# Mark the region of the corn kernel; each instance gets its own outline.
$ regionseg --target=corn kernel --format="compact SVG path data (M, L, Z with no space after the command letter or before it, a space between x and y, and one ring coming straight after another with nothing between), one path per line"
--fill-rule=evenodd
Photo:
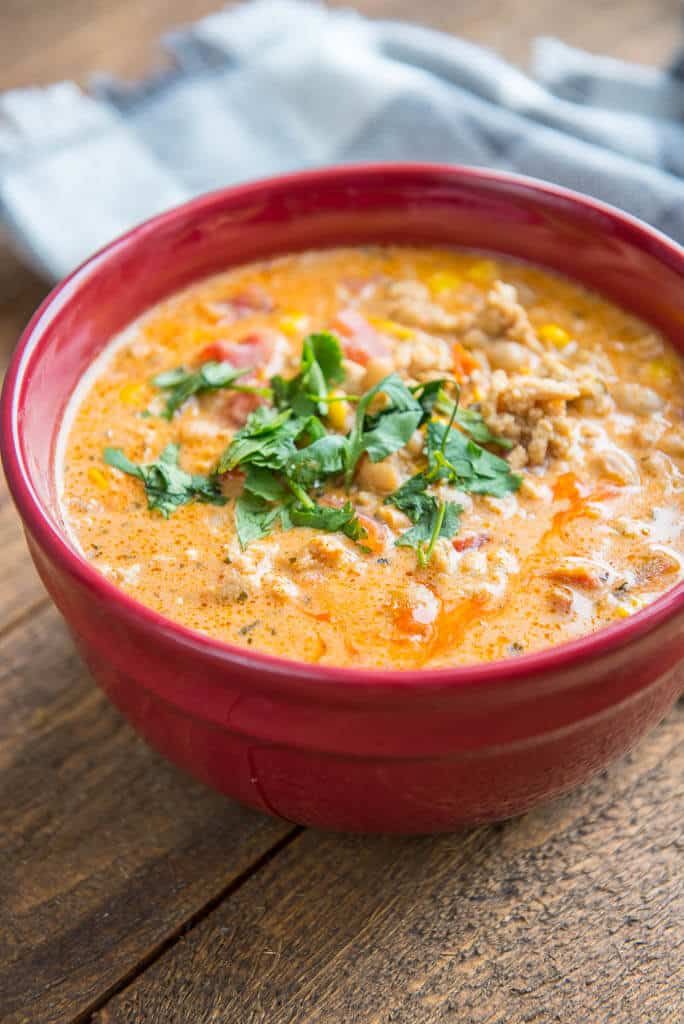
M415 337L415 331L410 328L391 320L375 317L370 317L369 322L380 332L396 337L403 340L409 340Z
M485 390L480 386L478 385L473 388L472 394L473 400L478 402L482 401L485 397Z
M558 323L547 323L539 327L537 334L541 340L557 348L565 348L570 341L570 335Z
M466 276L469 281L477 285L484 286L492 284L498 273L498 268L496 263L491 260L481 260L472 264L466 272Z
M109 486L109 481L107 476L103 470L97 467L93 466L88 469L87 475L90 481L101 491L106 491Z
M192 345L198 347L209 343L215 340L217 334L209 327L199 325L192 328L188 333L188 339Z
M292 339L297 338L305 332L308 319L305 314L297 312L290 312L279 318L279 328L283 334Z
M143 385L139 383L129 382L121 387L119 391L119 397L122 402L127 405L135 405L140 401L143 393Z
M339 431L345 431L350 407L349 402L342 400L329 402L327 417L328 421L333 428ZM339 396L341 392L333 392L332 397Z
M655 385L667 385L672 383L676 380L677 372L677 364L672 358L662 357L651 360L648 364L648 375L651 383Z
M145 331L146 335L152 340L162 344L168 344L177 339L182 330L179 321L172 319L166 320L158 320L146 326Z
M453 273L445 271L439 271L430 275L427 280L428 286L433 294L437 295L454 290L462 283L462 279L457 275Z

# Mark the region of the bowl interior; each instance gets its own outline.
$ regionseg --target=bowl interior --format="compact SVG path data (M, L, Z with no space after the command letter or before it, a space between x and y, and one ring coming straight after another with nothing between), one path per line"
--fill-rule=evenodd
M66 404L81 375L110 338L158 300L202 277L244 262L308 248L382 242L464 246L525 259L562 272L609 297L662 330L680 350L684 347L684 315L681 308L682 252L677 245L614 210L556 188L520 178L469 169L412 165L347 168L301 174L211 194L140 226L99 253L53 292L31 323L11 371L4 412L5 458L22 467L11 476L21 475L55 528L61 528L54 469L55 447Z

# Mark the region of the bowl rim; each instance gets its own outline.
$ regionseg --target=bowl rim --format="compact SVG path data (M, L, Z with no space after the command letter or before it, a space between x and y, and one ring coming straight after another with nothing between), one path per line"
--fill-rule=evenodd
M514 680L532 681L577 668L581 663L602 659L651 632L684 608L684 579L647 606L627 618L570 641L529 653L473 664L412 669L320 665L254 651L215 638L171 620L125 593L90 565L55 524L34 489L22 451L19 398L30 389L29 363L51 320L100 266L122 250L134 248L139 240L180 218L206 213L228 200L249 202L257 193L297 186L370 179L455 177L472 186L497 186L507 190L523 189L606 218L639 246L684 274L684 248L657 229L609 204L577 192L529 176L465 165L408 161L338 165L268 177L208 192L145 220L96 251L50 291L22 331L5 377L0 404L0 452L9 488L25 528L60 568L126 621L146 629L191 653L210 659L227 668L231 666L305 683L340 685L355 691L416 691L426 694L499 684L509 686Z

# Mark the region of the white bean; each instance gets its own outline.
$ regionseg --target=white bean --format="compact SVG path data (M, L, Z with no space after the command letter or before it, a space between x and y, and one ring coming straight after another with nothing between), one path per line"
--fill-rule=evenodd
M376 493L389 494L397 490L401 483L401 477L391 458L386 459L377 463L373 463L365 456L360 465L357 476L357 480L360 486Z
M504 340L496 342L488 346L486 350L491 366L497 369L502 369L509 373L514 373L526 370L535 370L539 365L539 357L527 347L517 342Z
M624 411L638 415L645 415L659 411L663 408L664 402L660 395L653 389L632 381L623 381L612 385L612 394L619 407Z
M638 484L640 479L638 469L634 459L627 453L617 448L608 448L597 453L593 460L595 468L600 475L608 478L622 485L633 484Z
M376 357L369 360L366 369L364 383L365 390L369 389L393 372L394 365L391 359L379 357Z

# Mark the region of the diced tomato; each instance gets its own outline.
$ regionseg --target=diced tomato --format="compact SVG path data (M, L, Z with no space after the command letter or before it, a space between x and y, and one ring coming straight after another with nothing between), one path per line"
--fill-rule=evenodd
M479 363L465 347L460 342L455 342L452 347L452 364L454 374L458 380L463 380L469 377L473 371L479 367Z
M357 517L367 534L365 538L360 539L359 543L370 550L374 554L378 554L385 550L387 538L387 532L384 526L379 523L374 519L362 513L357 513Z
M236 428L243 426L246 422L249 415L259 406L263 404L264 399L258 395L245 393L234 393L227 393L225 405L221 411L221 416L225 421L229 425Z
M264 329L250 334L238 341L218 340L203 348L198 354L197 360L199 364L209 361L228 362L237 369L253 369L238 380L240 384L263 386L271 376L281 371L283 367L288 346L287 340L277 331ZM223 400L218 411L222 420L233 427L243 426L251 412L255 410L264 400L260 395L227 390L223 395Z
M451 544L457 552L462 552L468 550L477 550L490 542L491 538L487 533L473 534L455 537Z
M356 309L348 308L337 313L335 325L343 336L342 344L345 355L350 359L365 366L370 359L386 357L391 354L391 349L387 341Z
M278 332L265 329L247 335L239 341L218 340L203 348L198 355L198 363L214 360L218 362L228 362L236 368L254 367L255 373L244 378L245 383L259 378L263 379L280 371L282 367L288 342Z

